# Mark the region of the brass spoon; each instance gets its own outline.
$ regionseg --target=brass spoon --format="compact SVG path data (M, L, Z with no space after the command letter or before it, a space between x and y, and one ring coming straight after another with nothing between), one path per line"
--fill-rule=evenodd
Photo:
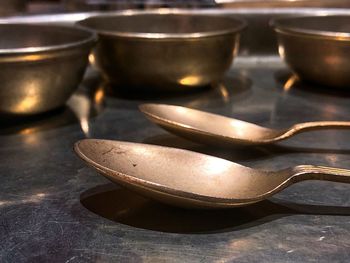
M350 170L308 165L304 165L273 172L262 171L250 168L219 158L185 150L173 148L151 145L126 142L90 139L80 140L75 145L75 151L82 159L106 177L112 181L141 194L162 202L184 207L209 208L226 208L246 205L260 201L269 197L294 183L304 180L326 180L346 183L350 183Z
M287 129L276 130L259 126L255 124L214 114L179 106L156 104L143 104L138 107L146 116L150 120L170 132L193 141L199 142L205 144L227 146L233 144L255 145L268 144L286 139L298 133L314 130L342 128L345 129L350 129L350 122L332 121L309 122L296 124Z

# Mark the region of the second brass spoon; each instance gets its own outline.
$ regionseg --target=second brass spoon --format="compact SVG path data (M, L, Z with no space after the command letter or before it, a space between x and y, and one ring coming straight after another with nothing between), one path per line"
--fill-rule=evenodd
M330 129L350 129L350 122L340 121L329 121L309 122L296 124L289 128L285 129L273 129L264 127L251 123L206 112L179 106L159 104L143 104L138 107L146 116L150 120L170 132L193 141L199 142L205 144L226 146L231 144L254 145L268 144L283 140L299 133L313 130Z

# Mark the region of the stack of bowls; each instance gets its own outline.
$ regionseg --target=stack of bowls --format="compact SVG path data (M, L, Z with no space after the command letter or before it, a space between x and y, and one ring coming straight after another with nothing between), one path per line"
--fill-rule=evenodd
M62 106L76 89L84 74L90 52L95 43L97 33L99 40L92 56L95 64L108 81L119 88L145 88L149 90L159 89L163 91L203 86L220 81L229 68L238 50L240 32L246 26L245 22L231 17L195 14L153 12L149 13L132 12L128 11L112 15L94 16L79 22L79 27L71 27L52 25L0 24L0 80L2 84L0 91L0 113L22 115L42 113ZM278 38L280 54L291 68L301 79L335 87L350 86L350 16L315 16L311 17L291 17L272 20Z
M128 87L140 87L152 90L159 89L163 91L185 87L195 87L207 85L219 81L230 67L233 59L238 50L239 36L240 31L245 27L245 23L237 19L223 16L175 14L167 13L143 13L123 12L118 14L92 17L80 22L78 27L70 27L54 25L12 24L0 24L0 79L3 84L0 90L0 114L19 115L26 115L42 113L63 106L67 100L76 89L84 74L90 52L96 40L96 31L99 37L98 44L92 57L103 75L114 85Z

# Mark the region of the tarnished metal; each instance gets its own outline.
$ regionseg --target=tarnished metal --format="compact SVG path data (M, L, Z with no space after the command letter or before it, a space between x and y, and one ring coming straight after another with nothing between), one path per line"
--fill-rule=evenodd
M288 17L298 15L308 16L315 15L350 15L350 9L320 8L278 8L274 7L269 8L265 0L260 1L264 8L232 8L224 9L220 8L200 9L195 10L191 9L178 9L174 8L165 10L166 12L186 14L219 15L238 17L245 20L249 26L242 32L240 39L240 45L238 57L235 60L235 64L243 60L249 64L255 63L257 59L265 61L273 57L275 61L279 61L277 50L276 37L273 29L269 26L269 22L272 18L281 17ZM130 9L125 11L101 12L102 11L94 12L70 13L64 14L44 15L17 16L0 19L0 23L41 23L45 24L52 23L57 23L70 25L87 18L98 15L120 15L130 13ZM160 12L153 10L133 10L132 13L143 14L154 14ZM244 3L249 4L245 0ZM336 1L329 1L333 3Z
M190 151L173 148L126 142L90 139L86 139L75 143L75 150L79 157L107 178L114 182L141 194L159 201L177 206L201 208L227 208L246 205L260 201L271 196L294 183L304 180L326 180L346 183L350 183L350 170L335 168L306 165L298 166L278 171L263 171L250 168L219 158Z
M251 123L206 112L201 111L179 106L156 104L144 104L139 106L140 109L146 116L150 120L168 131L193 141L211 145L227 147L238 144L249 145L257 145L274 143L288 138L296 134L308 131L326 129L350 129L350 122L340 121L325 121L301 123L296 124L289 128L276 130L275 129L267 128Z
M323 16L303 17L283 18L277 19L272 22L278 37L280 55L297 75L303 80L310 81L323 85L339 87L348 87L350 84L350 63L348 58L350 55L350 29L348 26L350 22L350 16L339 16Z
M225 72L229 69L234 56L238 52L239 32L246 26L243 21L229 17L221 16L211 16L199 14L174 14L160 11L152 14L143 14L131 12L127 12L117 15L109 15L92 17L80 22L79 25L98 31L99 41L95 53L95 61L97 66L111 83L121 86L151 88L157 88L163 90L193 87L207 85L220 80Z
M91 31L64 26L42 25L10 24L0 24L0 79L1 83L0 94L0 113L12 115L24 115L41 113L62 106L78 86L83 76L87 63L90 50L95 42L95 35Z

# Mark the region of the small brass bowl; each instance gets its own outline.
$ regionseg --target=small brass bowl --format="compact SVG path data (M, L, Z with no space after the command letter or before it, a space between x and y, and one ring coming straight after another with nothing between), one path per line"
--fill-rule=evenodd
M73 27L50 25L6 24L0 24L0 81L1 85L0 90L0 114L5 115L28 115L42 113L62 106L70 96L77 88L83 76L88 60L89 53L96 40L95 34L90 31Z
M271 24L274 28L277 34L280 55L297 75L300 79L313 82L322 85L338 87L350 87L350 16L338 16L319 16L297 17L279 18L271 21Z
M95 16L79 22L81 26L97 31L99 36L98 44L94 54L96 65L107 79L118 86L139 87L164 90L182 87L192 87L203 86L218 81L229 68L238 49L239 33L245 26L245 22L231 17L205 15L157 13L144 14L128 12L115 15Z

